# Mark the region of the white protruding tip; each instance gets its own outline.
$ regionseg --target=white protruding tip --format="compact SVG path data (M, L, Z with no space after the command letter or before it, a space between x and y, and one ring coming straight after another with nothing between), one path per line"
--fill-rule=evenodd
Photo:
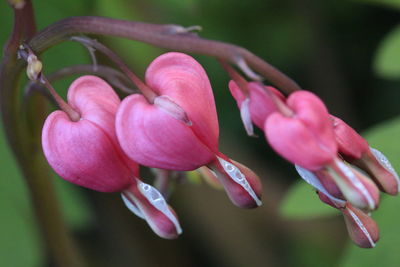
M247 191L251 197L252 197L255 202L257 206L261 206L262 202L258 197L254 190L252 189L245 176L236 166L232 164L217 156L218 161L219 161L223 168L226 172L232 179L234 181Z
M167 203L162 195L157 189L150 185L142 182L138 180L138 185L137 185L139 190L143 195L150 203L150 204L162 213L170 220L172 221L175 226L177 233L180 234L182 233L182 229L176 217L171 211Z
M302 179L312 186L317 190L321 192L325 195L334 203L338 205L338 207L344 207L346 202L346 201L337 198L330 194L322 184L320 181L312 172L305 169L295 164L295 168L298 173Z
M142 213L137 206L130 201L124 194L131 194L126 192L125 193L121 193L121 196L124 203L129 210L137 216L143 219L145 219L144 215ZM132 199L132 196L131 197Z
M361 230L367 238L372 248L376 245L368 231L364 225L355 213L349 209L348 208L349 213Z
M398 185L398 191L400 191L400 181L399 177L397 173L393 167L390 162L384 154L378 150L374 148L370 147L370 149L376 158L387 170L393 174L397 181Z
M251 99L247 98L241 103L240 108L240 113L242 121L246 131L249 136L254 136L254 131L253 124L251 118L250 108L249 104L250 100Z

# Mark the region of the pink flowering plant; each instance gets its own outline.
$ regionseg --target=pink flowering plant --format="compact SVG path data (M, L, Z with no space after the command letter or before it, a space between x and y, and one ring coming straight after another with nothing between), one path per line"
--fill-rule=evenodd
M343 120L331 114L326 105L315 93L303 89L286 75L248 50L235 45L201 38L197 34L198 27L184 27L170 24L160 25L98 17L73 17L61 20L37 32L31 0L8 0L15 14L14 29L5 47L0 73L1 111L7 139L19 162L27 180L46 175L48 166L63 179L76 185L98 192L120 194L122 203L134 214L145 221L157 236L173 240L183 233L185 213L176 211L169 205L171 194L195 171L207 182L223 190L232 203L239 208L252 209L259 207L269 198L262 198L262 183L268 184L268 177L260 176L244 164L234 160L238 155L224 155L224 140L220 138L219 122L212 84L205 69L190 54L203 54L217 59L221 66L220 71L229 77L224 88L217 90L229 90L237 105L245 132L250 136L266 139L265 150L268 144L316 193L308 195L342 213L350 239L360 248L374 248L380 237L378 225L372 217L380 205L381 193L394 196L398 194L400 184L398 175L383 153L369 145L365 139ZM89 71L77 68L73 71L80 76L69 86L65 100L56 90L52 76L46 74L46 64L41 61L42 53L61 42L77 42L89 49L94 59ZM84 35L110 35L138 41L171 50L153 59L142 78L129 68L120 55L100 42ZM83 262L75 254L71 239L57 239L57 235L67 235L62 220L53 221L56 231L45 228L47 216L39 216L48 248L58 266L78 266ZM31 100L36 107L44 105L49 98L56 106L56 110L37 112L41 137L25 138L30 125L29 121L20 120L21 108L19 81L24 70L29 80L27 92L40 88L42 96ZM40 183L28 183L35 208L43 213L57 214L57 206L47 206L40 199ZM115 67L99 65L92 50L103 54ZM57 242L64 242L61 249L70 251L61 253Z

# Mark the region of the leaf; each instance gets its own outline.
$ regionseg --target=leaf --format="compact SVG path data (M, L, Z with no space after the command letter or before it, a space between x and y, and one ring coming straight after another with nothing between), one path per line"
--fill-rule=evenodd
M15 162L12 157L11 153L8 149L2 127L0 125L0 164L1 168L0 185L0 209L2 215L0 221L0 234L1 238L0 245L0 266L19 266L23 267L40 266L44 261L44 255L41 242L39 236L35 223L34 217L30 208L28 193Z
M374 69L377 74L382 77L389 79L400 78L400 63L399 65L400 59L400 24L395 29L390 32L381 43L378 48L375 56L374 63Z
M379 150L389 159L393 166L398 172L400 169L400 117L393 119L377 125L367 130L363 135L367 140L369 142L370 146Z
M286 194L284 199L280 207L280 211L281 215L291 219L307 219L330 215L339 214L337 210L321 202L314 189L309 185L303 181L300 181L293 185L290 189Z

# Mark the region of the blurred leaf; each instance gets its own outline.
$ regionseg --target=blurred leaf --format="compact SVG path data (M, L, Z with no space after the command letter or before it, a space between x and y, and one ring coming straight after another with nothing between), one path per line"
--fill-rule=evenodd
M0 266L14 266L19 267L42 266L41 264L44 260L43 250L40 238L37 231L35 219L32 213L31 205L28 192L12 154L5 141L5 137L3 131L3 127L0 127L0 164L1 168L0 185L0 209L2 212L0 219ZM90 211L82 197L76 189L72 190L72 186L57 177L56 188L67 223L72 227L77 228L85 227L90 222L91 216Z
M114 38L110 39L107 39L107 44L129 65L136 67L132 70L139 75L144 72L144 66L147 66L151 60L161 53L161 50L144 43L139 42L135 42L131 40L120 38ZM124 0L117 0L113 1L103 0L96 1L96 12L101 15L113 18L137 21L145 21L149 19L145 17L148 12L141 12L140 5L135 2Z
M299 181L290 188L290 189L286 194L284 199L280 207L280 211L282 215L288 218L293 219L308 219L323 216L338 214L337 210L321 202L318 197L313 188L308 184L303 181Z
M379 150L389 159L395 169L398 170L400 169L400 141L400 117L390 120L375 126L367 130L363 135L367 140L369 142L370 146Z
M93 215L84 197L81 193L79 187L68 182L60 178L56 175L54 175L55 186L60 203L66 222L71 228L76 229L81 229L87 227L92 221Z
M386 197L381 203L379 209L373 213L373 217L377 222L379 226L381 238L376 247L371 250L361 249L351 244L345 254L342 262L344 266L399 266L398 259L398 255L400 240L399 228L400 224L400 198ZM368 130L365 135L371 146L381 150L390 160L393 166L398 170L400 167L400 144L399 140L400 134L400 117L383 123Z
M362 2L370 3L374 4L387 6L387 7L400 9L400 0L357 0L355 1Z
M3 129L0 125L0 166L1 170L0 183L0 208L1 212L0 223L0 266L19 266L23 267L40 266L44 259L42 247L35 224L29 201L28 192L20 175L18 168L15 163L5 141L5 137L3 133Z
M382 77L387 79L400 78L400 24L395 29L390 32L381 43L376 53L374 63L374 68L376 73Z

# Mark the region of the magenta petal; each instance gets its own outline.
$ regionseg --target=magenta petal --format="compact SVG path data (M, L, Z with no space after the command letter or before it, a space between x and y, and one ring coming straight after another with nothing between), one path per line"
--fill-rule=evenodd
M276 105L270 94L265 91L268 90L272 94L278 99L284 101L284 97L279 91L272 87L268 86L263 87L258 83L254 82L250 82L246 85L248 86L249 94L248 98L249 99L249 108L252 120L255 125L261 129L263 129L265 121L269 115L278 110ZM231 93L237 102L239 108L241 109L242 105L246 98L242 91L232 79L229 83L229 88Z
M66 114L61 111L54 111L46 120L42 134L42 144L44 153L49 163L58 175L68 181L84 187L103 192L114 192L124 190L131 182L131 178L137 170L137 166L133 164L129 166L122 160L121 155L115 148L115 144L104 130L95 124L85 119L75 122L71 122Z
M213 151L217 153L218 147L218 139L219 131L217 114L212 89L209 80L204 70L200 64L190 56L181 53L171 52L162 55L156 58L149 66L146 72L146 82L157 94L168 96L185 111L192 123L192 128L200 140Z
M302 122L309 130L315 136L315 140L318 141L318 145L323 149L333 154L337 154L337 144L335 138L334 132L331 119L329 114L324 104L317 96L310 92L306 91L297 91L290 95L287 101L287 105L294 111L295 115L294 117Z
M369 146L367 141L362 137L352 128L340 119L331 115L332 120L333 118L334 129L336 140L338 144L339 153L348 161L352 161L356 159L360 159L363 154L369 151Z
M204 145L193 132L191 128L181 121L176 119L161 109L156 106L149 104L142 95L131 95L122 102L116 117L116 129L119 142L122 148L131 159L143 165L157 168L173 170L193 170L208 163L214 158L214 154L210 152L209 148Z
M278 113L274 113L266 120L264 129L266 137L271 146L282 156L289 161L306 169L313 171L317 170L330 163L334 160L335 155L332 151L320 146L318 136L314 133L301 121L295 118L286 117Z
M81 117L94 123L95 123L111 136L110 137L116 140L114 125L115 115L120 103L120 99L113 89L102 79L95 76L86 75L88 76L83 76L74 81L69 88L68 93L68 103L76 110L80 113Z

